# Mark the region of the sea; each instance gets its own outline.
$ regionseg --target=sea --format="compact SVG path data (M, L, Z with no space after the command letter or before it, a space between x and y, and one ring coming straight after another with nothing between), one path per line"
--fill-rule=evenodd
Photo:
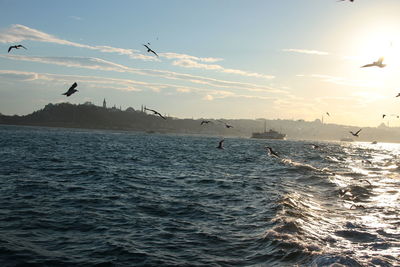
M382 143L281 140L258 140L247 138L225 138L224 149L216 149L223 136L197 136L113 131L11 126L0 126L0 266L281 266L400 266L400 144ZM279 154L280 158L269 155L264 146L269 146Z

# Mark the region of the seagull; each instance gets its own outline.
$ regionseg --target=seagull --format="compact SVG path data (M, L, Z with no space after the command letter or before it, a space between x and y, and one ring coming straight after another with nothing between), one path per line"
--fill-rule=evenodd
M142 45L145 46L147 48L147 52L150 52L154 54L158 57L160 57L158 55L155 51L150 48L149 47L148 45L144 44Z
M311 144L311 147L314 149L318 149L321 147L319 145Z
M224 121L218 120L220 122L224 124L226 128L233 128L233 126L226 123Z
M370 64L367 64L363 66L360 67L362 68L367 67L371 67L376 66L382 68L386 66L386 64L383 64L384 57L381 57L377 60L379 61L376 61Z
M351 130L350 132L353 136L358 137L360 136L358 135L359 133L362 129L361 129L359 130L355 133L354 134Z
M363 181L367 182L371 187L372 185L372 183L365 179L361 179L363 180L360 180L360 182Z
M218 147L216 148L220 149L224 149L223 145L224 139L222 139L219 143Z
M212 123L211 121L207 120L203 120L201 123L201 125L205 124Z
M382 117L383 118L387 115L385 114L383 114Z
M264 147L268 150L269 154L275 157L281 158L280 157L275 151L273 151L271 147L266 146Z
M74 89L78 86L76 82L74 82L68 90L68 91L62 94L62 95L66 95L68 97L72 95L73 94L79 90Z
M22 47L22 48L27 49L27 48L22 45L13 45L15 46L10 46L8 50L8 54L13 48L18 49Z
M154 114L159 116L165 120L167 119L160 113L155 110L149 109L145 107L145 111L146 110L153 112Z
M398 97L400 96L400 93L399 93L395 96Z
M356 210L357 209L359 208L366 209L366 207L362 205L358 205L355 204L351 205L352 206L348 209L353 209L353 206Z
M330 116L329 112L326 112L326 113L330 118Z

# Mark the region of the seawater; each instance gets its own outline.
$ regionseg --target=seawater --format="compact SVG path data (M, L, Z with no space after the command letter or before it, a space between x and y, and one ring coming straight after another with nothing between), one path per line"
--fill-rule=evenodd
M31 127L0 126L0 266L335 266L400 266L400 193L399 144L385 144L318 142L320 148L313 149L308 141L279 141L226 138L223 150L215 148L222 137L207 137ZM281 158L270 157L264 148L267 144L280 154Z

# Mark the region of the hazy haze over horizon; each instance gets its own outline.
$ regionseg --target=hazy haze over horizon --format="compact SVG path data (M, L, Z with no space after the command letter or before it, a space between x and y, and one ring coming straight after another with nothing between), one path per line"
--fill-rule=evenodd
M318 120L328 111L332 116L324 116L325 122L349 125L376 126L390 119L390 126L400 126L400 120L390 114L400 114L400 99L395 97L400 91L397 79L400 68L400 6L399 0L370 0L347 2L306 0L268 1L226 1L119 1L118 5L110 1L59 2L51 1L1 1L0 8L3 12L0 18L0 114L27 114L49 103L69 102L75 104L90 101L100 106L105 97L109 105L138 108L143 104L179 118L206 118L253 119L257 118ZM385 57L386 68L360 68L360 66L375 61L381 56ZM61 95L76 80L79 92L68 98ZM160 57L147 53L142 44L148 43ZM8 46L22 44L28 48L7 52ZM386 119L382 121L382 114L389 114Z

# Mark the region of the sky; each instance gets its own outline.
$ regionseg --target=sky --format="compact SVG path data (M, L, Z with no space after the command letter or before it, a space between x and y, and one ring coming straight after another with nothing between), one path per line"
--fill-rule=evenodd
M366 126L377 126L383 122L400 127L400 97L396 98L400 88L400 0L357 0L353 2L330 0L201 0L157 0L142 1L118 0L54 1L0 0L0 113L8 115L24 115L43 108L46 104L68 102L77 104L89 101L101 106L105 97L108 106L139 109L143 105L177 118L274 119L314 120L323 118L326 123ZM386 67L359 68L383 56ZM78 92L69 97L62 95L74 81L78 83ZM27 49L13 49L8 53L9 45L23 44ZM148 43L159 56L149 53L143 45ZM387 114L384 120L381 114Z

